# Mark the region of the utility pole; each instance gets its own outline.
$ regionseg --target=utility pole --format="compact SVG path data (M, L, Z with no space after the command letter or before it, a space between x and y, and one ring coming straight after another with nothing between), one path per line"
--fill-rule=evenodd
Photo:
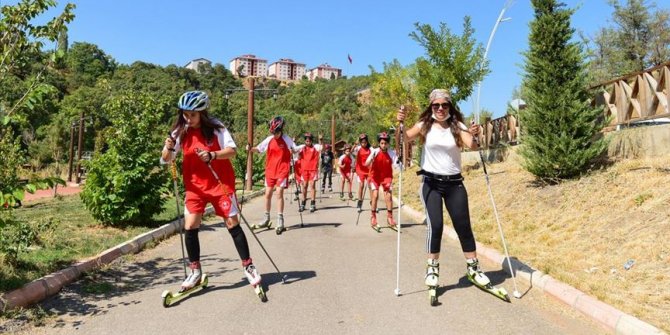
M77 184L81 184L81 165L82 153L83 141L84 119L84 113L83 110L80 114L78 138L77 158L78 156L77 165L77 170L76 174L77 174L76 180Z
M333 111L331 118L331 147L334 154L335 151L335 142L336 144L335 135L335 114Z
M254 91L255 81L253 77L248 77L248 103L247 126L247 141L249 148L253 147L253 126L254 104ZM248 192L252 190L253 156L253 153L250 149L247 153L247 160L245 181L246 183L245 188Z
M71 121L70 126L70 138L69 149L68 170L68 176L67 180L68 182L72 182L73 165L74 147L74 133L75 123Z

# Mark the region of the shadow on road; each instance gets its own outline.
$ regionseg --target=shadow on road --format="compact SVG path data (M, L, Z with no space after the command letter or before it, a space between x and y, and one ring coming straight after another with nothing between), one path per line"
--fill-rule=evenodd
M75 328L83 321L77 320L67 320L62 317L76 318L87 315L104 315L114 308L143 303L134 299L111 303L112 299L130 296L134 293L158 287L162 287L176 291L184 278L184 273L182 259L167 259L161 257L143 262L131 263L123 259L118 260L107 268L82 275L81 279L67 286L58 294L40 304L43 309L53 316L61 316L52 327L56 328L71 327ZM237 259L214 257L210 255L203 255L201 259L203 264L203 270L211 277L218 277L227 272L239 270ZM219 270L215 271L212 265L218 263L233 263L229 265L218 266ZM192 294L196 297L200 292ZM161 299L157 294L156 300Z

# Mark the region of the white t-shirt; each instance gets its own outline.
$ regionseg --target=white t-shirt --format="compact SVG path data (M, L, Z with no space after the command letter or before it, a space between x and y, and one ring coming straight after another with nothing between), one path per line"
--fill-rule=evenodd
M439 128L438 124L433 124L432 128L427 132L426 139L422 152L421 167L425 171L441 175L453 175L461 173L461 148L458 147L450 128L445 129ZM419 122L416 126L421 127L423 123Z

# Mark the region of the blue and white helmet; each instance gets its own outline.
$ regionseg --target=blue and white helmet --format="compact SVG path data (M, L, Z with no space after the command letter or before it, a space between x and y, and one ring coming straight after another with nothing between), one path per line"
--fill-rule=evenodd
M209 107L210 103L208 95L202 91L190 91L183 94L180 98L178 104L178 108L182 110L191 111L201 111L205 110Z

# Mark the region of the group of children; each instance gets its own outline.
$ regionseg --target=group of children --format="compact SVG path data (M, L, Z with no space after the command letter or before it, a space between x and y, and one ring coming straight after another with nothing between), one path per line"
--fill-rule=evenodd
M258 146L249 149L253 152L266 154L265 179L265 209L264 220L258 224L254 225L255 229L271 227L270 213L273 193L277 194L278 207L276 233L280 234L286 230L284 223L284 189L288 188L291 167L296 183L295 200L299 201L299 213L305 210L309 192L310 212L316 211L316 182L322 174L321 191L325 191L327 181L328 190L332 192L332 175L335 160L331 145L323 143L323 137L319 136L318 143L314 143L314 136L310 133L304 133L304 145L296 145L294 141L284 133L285 121L280 115L270 120L269 127L271 135L264 139ZM385 131L377 135L379 146L375 148L371 147L366 134L360 134L357 145L353 148L348 144L344 146L344 152L337 160L337 169L342 177L340 193L340 199L345 200L344 191L348 182L348 198L353 200L352 185L354 172L359 184L357 208L360 213L367 186L371 193L371 216L370 223L372 228L379 231L376 215L377 200L379 196L379 190L383 192L387 210L387 225L395 230L396 225L392 210L392 190L393 168L399 168L397 156L394 150L390 148L390 136Z
M235 176L230 160L236 155L236 146L229 132L220 121L208 115L209 97L202 90L183 93L179 100L177 118L165 142L161 156L162 163L174 163L177 153L183 152L182 172L185 189L185 241L191 272L182 284L182 292L194 288L202 277L198 231L206 203L212 203L217 214L226 219L226 226L240 257L245 274L251 285L258 286L262 280L253 264L245 235L239 224L239 209L235 192ZM419 173L422 177L420 194L427 214L427 245L426 284L435 292L438 283L440 250L443 228L443 203L447 209L459 238L466 263L468 278L482 287L491 283L480 269L476 251L476 244L470 222L468 199L461 173L461 150L466 147L474 150L479 147L477 139L480 130L478 125L465 126L463 116L446 89L435 89L428 96L429 103L419 117L419 122L402 132L406 140L418 139L423 143ZM269 227L272 196L276 191L278 207L276 234L284 232L284 190L288 187L291 169L302 190L302 199L299 205L300 213L305 210L308 188L311 192L310 212L315 212L316 183L320 168L323 173L321 188L325 190L326 180L331 191L334 156L329 145L322 145L322 137L316 145L311 133L304 134L305 144L299 146L284 133L285 121L280 115L269 122L270 136L253 148L247 147L252 152L265 153L265 219L256 228ZM360 134L356 146L345 145L343 154L337 159L337 168L342 177L340 195L344 200L344 189L348 182L348 198L353 200L352 181L354 174L359 182L356 208L361 213L367 187L371 193L371 211L370 226L379 232L376 214L379 191L383 192L387 210L387 225L395 229L392 208L393 167L399 168L397 154L390 147L390 136L385 131L377 135L378 148L371 147L367 134ZM402 123L407 115L402 106L397 115L397 120Z

